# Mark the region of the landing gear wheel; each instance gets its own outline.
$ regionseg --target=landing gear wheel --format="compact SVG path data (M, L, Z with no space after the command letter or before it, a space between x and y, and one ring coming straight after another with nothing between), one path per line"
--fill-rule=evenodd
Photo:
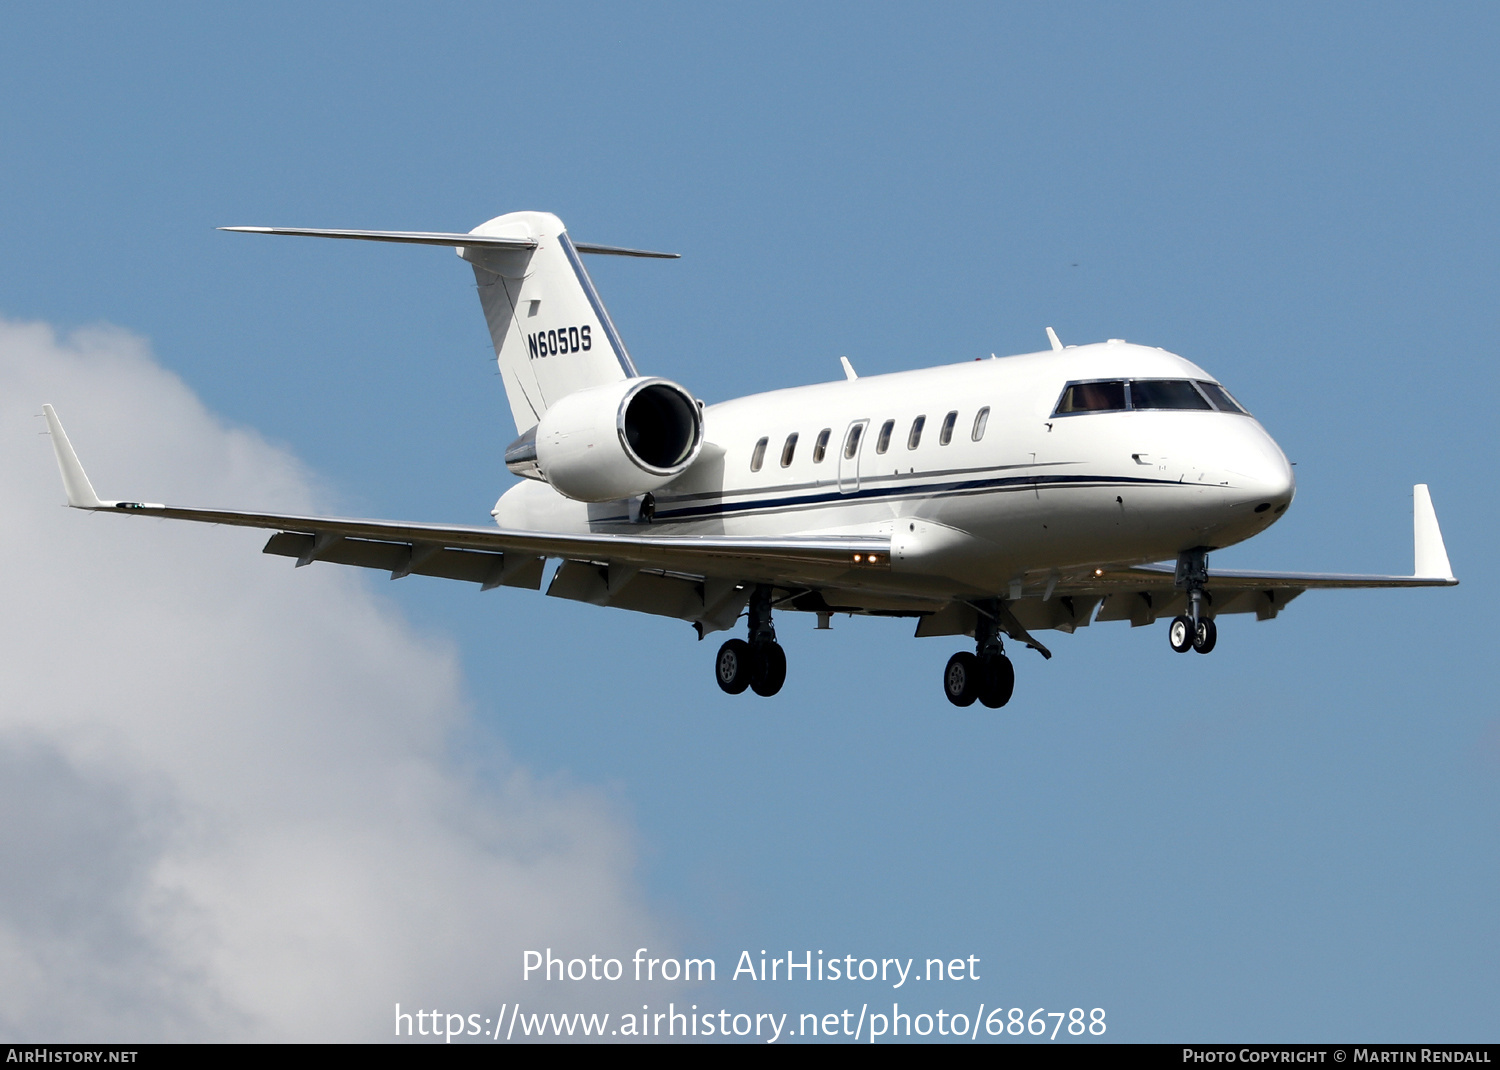
M1005 706L1012 696L1015 682L1014 668L1009 658L1002 653L980 660L981 673L978 694L979 701L988 708L999 708Z
M740 639L730 639L721 646L717 656L715 666L717 682L723 691L730 694L740 694L750 686L752 660L750 644Z
M1216 626L1212 618L1200 618L1197 631L1193 638L1192 646L1195 651L1201 654L1207 654L1214 649L1216 642Z
M1191 618L1184 614L1176 616L1171 622L1169 629L1169 639L1172 649L1179 653L1186 652L1194 646L1194 630Z
M771 641L751 648L750 688L759 696L770 697L778 693L785 681L787 666L785 653L778 643Z
M962 651L953 655L949 660L945 669L943 679L945 693L950 702L957 706L964 707L971 705L978 696L980 682L982 677L978 658L972 653Z

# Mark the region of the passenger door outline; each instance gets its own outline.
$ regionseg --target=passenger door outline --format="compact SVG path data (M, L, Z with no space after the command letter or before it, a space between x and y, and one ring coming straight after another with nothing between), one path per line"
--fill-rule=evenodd
M869 423L869 419L860 419L851 422L839 443L838 472L839 492L843 495L859 491L860 479L860 461L867 437L866 432ZM859 438L852 457L847 456L850 435L854 433L855 428L859 428Z

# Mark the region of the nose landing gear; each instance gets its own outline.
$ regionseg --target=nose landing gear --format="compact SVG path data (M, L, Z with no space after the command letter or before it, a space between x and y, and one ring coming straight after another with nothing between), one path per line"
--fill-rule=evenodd
M1169 627L1169 642L1174 651L1181 653L1191 649L1203 654L1211 652L1216 644L1216 626L1213 619L1202 612L1207 580L1207 551L1201 547L1179 554L1174 580L1174 585L1187 591L1190 604L1189 613L1179 615L1173 619Z
M765 698L778 693L785 681L787 665L784 651L776 641L771 618L771 589L766 585L757 585L749 603L749 640L731 639L721 646L715 662L715 676L721 689L730 694L740 694L748 688Z
M977 700L988 708L1000 708L1007 704L1013 693L1015 680L1014 667L1004 652L997 616L979 612L976 630L976 653L961 651L952 656L945 667L943 679L945 696L956 706L967 707Z

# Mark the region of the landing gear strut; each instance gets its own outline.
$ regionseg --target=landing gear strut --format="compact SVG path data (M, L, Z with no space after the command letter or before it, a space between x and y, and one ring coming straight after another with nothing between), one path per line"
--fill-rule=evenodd
M1206 597L1205 587L1208 579L1206 548L1199 547L1179 554L1173 585L1188 592L1190 612L1176 616L1169 626L1169 640L1173 650L1181 653L1191 649L1203 654L1211 652L1216 644L1216 626L1213 619L1204 613L1203 604Z
M1002 708L1012 697L1015 679L1013 665L1004 653L1000 627L998 622L999 610L998 600L991 600L990 605L980 605L976 629L976 654L962 651L953 655L945 668L943 680L945 695L956 706L969 706L977 699L988 708Z
M776 641L771 615L771 587L757 584L749 603L749 640L731 639L721 646L715 662L716 678L722 690L730 694L740 694L748 688L765 698L777 694L784 684L787 665L784 651Z

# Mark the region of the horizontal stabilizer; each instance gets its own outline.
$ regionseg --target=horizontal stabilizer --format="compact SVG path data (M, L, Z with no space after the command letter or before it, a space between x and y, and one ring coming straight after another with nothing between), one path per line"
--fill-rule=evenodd
M221 231L361 240L454 247L472 246L515 250L536 248L538 242L533 238L483 236L468 234L429 232L374 231L327 229L256 227L241 226L216 228Z
M535 249L539 242L534 238L478 235L471 233L417 232L235 226L216 228L220 231L375 241L453 247L470 247L512 250ZM574 241L573 246L579 253L647 258L680 259L680 254L644 250Z
M611 246L594 243L578 242L573 242L573 246L578 252L588 254L649 258L673 259L680 258L681 254Z

